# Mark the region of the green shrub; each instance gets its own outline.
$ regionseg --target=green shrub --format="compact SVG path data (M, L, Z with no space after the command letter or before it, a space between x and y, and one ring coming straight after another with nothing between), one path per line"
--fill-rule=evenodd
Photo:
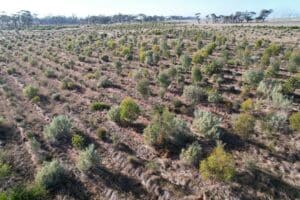
M111 50L115 49L117 44L116 43L113 39L109 39L106 44L109 49Z
M191 165L195 165L195 166L199 164L199 162L203 155L201 146L200 145L198 142L194 142L185 149L182 149L180 156L180 160L181 160L186 163Z
M116 61L114 64L115 70L116 68L116 72L119 76L122 72L122 63L120 61Z
M271 96L271 93L274 87L278 87L278 83L277 83L274 81L270 79L266 79L268 80L262 80L259 84L256 90L258 95L261 96L268 98Z
M150 86L150 82L146 79L142 79L138 81L136 87L137 91L144 97L148 97L151 93Z
M109 62L109 56L107 55L103 55L102 57L101 55L101 60L105 62Z
M203 160L200 164L200 172L204 179L210 179L222 181L229 181L234 177L235 173L235 166L233 158L231 154L225 152L223 145L219 144L217 146L210 155L207 159Z
M26 86L23 90L24 96L25 96L29 99L31 100L32 99L37 96L38 96L38 88L36 88L32 86L28 85L30 86Z
M151 120L150 124L145 128L143 134L145 142L145 143L159 148L164 147L168 144L184 145L190 133L190 131L186 123L180 119L176 118L174 114L169 112L166 108L158 108L154 113Z
M281 93L282 89L283 88L279 85L276 85L271 92L271 102L273 107L279 109L287 109L291 108L292 104L292 101L287 98Z
M86 172L91 169L91 168L96 167L100 160L96 150L94 144L91 144L83 151L79 154L77 165L78 169L84 172Z
M276 133L277 132L283 130L287 122L287 116L285 115L273 113L269 113L262 119L261 123L261 127L264 132L268 134Z
M278 55L280 52L281 48L282 47L274 43L272 43L265 49L265 53L269 54L270 55Z
M171 81L171 77L170 76L167 72L168 71L161 71L158 75L157 79L160 86L164 88L166 88L170 85Z
M203 70L204 73L210 76L217 73L221 72L222 67L221 64L215 61L211 62L210 64L206 65L205 66Z
M97 87L107 88L108 87L112 86L113 84L108 78L107 76L101 76L99 79L98 84L97 82Z
M242 79L244 83L250 86L255 87L259 84L259 82L263 80L264 76L263 72L259 70L250 70L248 71L247 71L243 74Z
M192 76L191 78L193 83L196 84L201 82L202 78L202 74L200 68L196 66L195 65L192 69Z
M189 86L185 86L183 92L183 96L185 99L193 104L196 104L202 102L200 101L205 101L207 96L206 95L206 91L201 88L197 86L191 85L187 85Z
M154 61L153 56L154 55L152 51L148 51L146 52L145 63L148 65L152 65L150 66L154 65Z
M61 88L63 89L72 90L76 89L77 85L70 79L67 78L63 80L62 83Z
M11 173L11 166L6 163L3 163L0 159L0 179L9 176Z
M195 53L194 54L192 58L193 63L196 64L202 64L204 61L205 57L202 50L199 50Z
M249 98L250 99L245 100L241 105L241 109L246 112L250 111L254 109L254 105L253 100Z
M76 134L72 136L72 145L76 148L80 149L84 148L86 143L84 137L78 134Z
M223 98L221 94L216 90L210 90L208 93L208 102L213 103L218 103L222 102Z
M16 74L17 71L16 70L13 66L12 68L7 69L7 72L9 75Z
M107 114L109 119L112 121L117 122L115 123L120 123L121 121L120 111L120 107L118 106L115 106L111 107Z
M41 100L39 96L36 96L31 99L33 103L37 103L41 101L39 100Z
M289 118L290 127L292 130L296 130L296 131L300 132L300 112L295 112L297 113L293 113Z
M134 70L131 74L132 78L136 81L138 81L142 79L147 79L147 77L151 76L149 75L149 71L146 69L137 69L139 70Z
M279 73L280 69L280 65L279 61L276 61L274 62L269 66L265 72L265 76L268 77L276 77Z
M52 160L54 161L44 163L44 165L37 173L35 179L36 184L47 189L53 188L58 186L62 181L65 174L65 170L57 160Z
M234 121L234 125L233 125L235 133L236 133L245 138L247 138L249 135L254 133L255 119L252 115L248 114L240 114Z
M194 113L193 127L194 127L198 134L202 134L206 137L207 137L211 139L216 139L220 137L220 128L221 118L209 112L198 110L197 109Z
M93 102L91 105L91 110L94 111L105 110L110 108L110 105L107 104L103 102Z
M86 61L86 57L82 55L80 55L79 54L78 59L80 62L85 62Z
M288 66L288 71L294 73L298 72L300 68L300 50L294 50L292 54L290 56Z
M282 92L286 94L290 94L294 92L296 89L300 89L300 77L292 77L288 78L286 82L283 85L283 87Z
M140 113L140 109L139 107L132 98L128 97L124 98L126 99L123 99L120 105L120 117L121 121L128 122L130 123L134 121L138 118Z
M187 70L189 70L191 65L192 59L187 55L183 55L180 57L180 61L183 67Z
M33 67L37 66L38 65L38 61L32 58L31 58L29 62L29 64Z
M43 187L37 185L29 186L28 186L21 185L14 188L8 192L0 194L0 200L40 200L49 199L47 192Z
M45 72L45 76L48 78L56 78L56 76L55 72L51 69L47 69Z
M44 134L45 138L53 142L54 142L58 139L64 136L66 136L70 134L71 126L72 126L70 121L66 116L60 115L61 116L54 117L51 123L44 128Z

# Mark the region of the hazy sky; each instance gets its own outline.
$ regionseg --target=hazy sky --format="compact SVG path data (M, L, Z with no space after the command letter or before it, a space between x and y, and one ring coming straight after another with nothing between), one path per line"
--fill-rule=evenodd
M204 16L209 13L224 14L230 14L238 10L244 11L246 10L259 12L258 11L264 8L271 8L275 10L274 15L278 17L287 16L290 14L300 14L300 0L0 0L0 11L5 11L8 13L13 13L23 9L32 11L40 16L53 15L65 15L69 16L73 14L78 16L97 15L101 14L106 15L110 15L118 13L129 14L134 14L143 13L149 15L179 15L190 16L199 11Z

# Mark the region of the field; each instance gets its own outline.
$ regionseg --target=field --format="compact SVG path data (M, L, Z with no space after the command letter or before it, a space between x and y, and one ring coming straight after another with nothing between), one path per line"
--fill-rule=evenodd
M232 199L300 199L300 116L299 112L300 94L300 31L299 26L288 27L278 26L238 26L196 25L181 23L146 23L144 24L68 27L60 29L8 31L0 31L0 190L4 196L18 186L32 190L41 184L46 190L42 199Z

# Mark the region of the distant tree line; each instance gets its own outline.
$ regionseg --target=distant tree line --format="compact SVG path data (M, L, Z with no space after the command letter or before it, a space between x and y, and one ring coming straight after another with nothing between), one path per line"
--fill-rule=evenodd
M162 16L148 16L143 14L135 15L131 15L119 14L111 16L107 16L99 15L89 16L81 18L74 16L48 16L39 18L34 14L26 10L22 10L14 14L10 15L0 11L0 29L22 29L29 28L35 25L63 25L86 24L111 24L115 23L138 22L155 22L171 20L183 20L194 19L193 17L173 16L166 17Z
M272 9L262 9L259 14L256 17L256 12L251 11L251 12L246 11L244 12L238 11L234 14L228 15L229 16L223 15L219 15L218 17L215 13L209 14L211 15L206 15L205 20L206 23L241 23L254 21L259 22L264 22L265 20L273 11ZM199 15L199 13L197 13L196 16L197 18Z
M96 15L92 16L88 16L83 18L79 18L75 16L50 16L39 18L34 14L26 10L22 10L14 14L10 15L0 11L0 29L24 29L32 27L34 25L62 25L85 24L107 24L118 23L141 22L155 22L173 20L179 21L182 20L197 20L200 24L201 20L200 13L196 13L195 17L171 16L166 17L164 16L148 16L144 14L132 15L119 14L111 16ZM260 22L265 20L273 11L272 9L268 10L263 8L259 14L259 15L255 17L256 13L254 12L241 12L239 11L234 14L228 16L222 15L217 16L215 13L206 16L204 20L208 23L240 23L254 21L254 20Z

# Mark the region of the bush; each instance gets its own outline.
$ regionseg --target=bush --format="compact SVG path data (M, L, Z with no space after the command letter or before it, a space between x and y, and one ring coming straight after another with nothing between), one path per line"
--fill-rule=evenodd
M170 85L171 81L171 79L169 75L166 71L161 71L158 75L157 79L160 86L164 88L166 88Z
M293 130L295 130L299 132L300 130L300 112L295 112L297 113L293 113L289 118L290 128Z
M9 75L16 74L17 71L16 70L13 66L12 68L7 69L7 72Z
M193 104L196 104L202 101L206 100L206 92L201 88L197 86L191 85L187 86L185 86L183 92L183 96L185 99Z
M197 133L202 134L206 137L210 138L211 139L216 139L220 137L220 128L221 118L209 112L198 110L197 109L194 113L194 118L192 126L196 129Z
M281 109L289 109L292 105L292 101L285 97L281 92L282 89L280 85L275 86L271 92L271 102L274 108Z
M139 61L142 63L144 63L146 58L146 53L142 48L139 52Z
M98 84L97 82L97 87L103 87L104 88L112 86L113 84L108 78L107 76L101 76L99 79Z
M269 134L275 133L284 129L285 126L287 121L287 116L285 115L273 113L271 113L264 117L261 123L261 127L263 131Z
M233 158L231 154L225 152L223 145L219 144L217 146L206 160L203 160L200 164L200 172L204 179L210 179L222 181L229 181L234 177L235 173L235 166Z
M298 71L299 71L300 67L300 51L298 50L294 50L292 54L290 56L288 66L288 71L294 73Z
M120 61L116 61L114 64L115 70L116 68L116 72L119 76L122 72L122 63Z
M126 99L123 99L120 105L120 117L121 121L128 122L130 123L134 121L138 118L140 113L140 109L139 107L132 98L128 97L124 98Z
M252 99L248 99L244 101L241 105L241 109L246 112L251 111L253 108L254 110L254 104Z
M82 55L80 55L79 54L78 59L80 62L85 62L86 61L86 57Z
M213 103L218 103L222 102L223 98L221 94L216 90L210 90L208 93L208 102Z
M150 76L148 70L146 69L137 69L139 70L134 70L131 75L132 75L132 78L136 81L138 81L142 79L148 79L146 78Z
M54 188L52 187L57 187L61 181L62 181L65 174L65 170L60 164L57 160L52 160L54 161L44 163L44 165L37 173L35 179L36 184L47 189Z
M101 55L101 60L105 62L109 62L109 56L107 55L103 55L102 57Z
M138 81L136 87L137 91L144 97L148 97L151 93L150 86L149 86L150 84L148 80L146 79L142 79Z
M277 83L270 79L266 80L262 80L259 84L256 90L258 95L269 98L271 95L272 90L274 87L278 87L278 83Z
M55 72L51 69L47 69L45 72L45 76L48 78L56 78L56 76Z
M192 58L193 63L196 64L202 64L204 62L205 56L203 54L202 50L200 50L195 53L194 54Z
M264 76L263 72L259 70L250 70L248 71L247 71L243 74L242 79L244 83L250 86L255 87L259 84L259 82L263 80Z
M190 130L185 122L177 118L176 118L174 114L169 112L166 108L158 108L154 113L151 120L150 124L145 128L143 133L144 139L146 143L155 147L160 147L158 148L164 147L168 144L183 145L187 139L189 134L190 134Z
M185 149L182 149L180 156L180 160L181 160L186 163L191 165L195 165L195 166L199 164L199 162L202 157L203 153L202 154L202 149L199 143L198 142L194 142Z
M80 149L84 148L85 144L85 140L83 136L76 134L72 136L72 145L76 148Z
M71 126L72 126L70 121L66 116L60 115L61 116L54 117L51 123L45 127L44 132L44 134L45 138L53 142L54 142L58 139L64 136L66 136L70 134Z
M107 113L109 119L112 121L116 122L117 123L121 122L120 111L120 107L118 106L114 106L108 111L108 115Z
M150 66L154 65L154 58L153 60L154 56L154 55L152 51L147 51L145 57L145 63L148 65L152 65Z
M107 104L103 102L93 102L91 105L91 109L92 111L96 111L108 109L110 108L110 105Z
M104 140L107 138L107 130L104 128L98 128L96 132L99 139Z
M240 135L245 138L246 138L251 134L254 132L255 123L255 119L252 115L248 114L240 114L234 121L234 129L235 133L239 134Z
M95 148L94 144L92 144L79 154L77 165L78 169L84 172L86 172L97 165L99 162L99 157Z
M183 67L187 70L189 70L191 65L192 59L187 55L182 55L180 58L181 63Z
M3 163L0 159L0 179L9 176L11 172L11 166L6 163Z
M26 186L22 185L14 188L10 191L5 193L0 193L0 199L3 200L41 200L48 199L47 192L43 187L34 185L32 186Z
M280 65L279 61L276 61L270 65L265 72L265 76L268 77L276 77L278 74L280 70Z
M77 86L76 85L73 81L67 78L68 79L64 79L62 82L62 86L61 84L62 89L72 90L76 89Z
M193 84L197 83L201 82L202 78L202 76L201 71L199 67L194 66L192 69L192 78L191 78L193 83L195 83Z
M38 88L36 88L32 86L28 85L30 86L26 86L23 90L24 96L25 96L29 99L31 100L32 99L37 96L38 96Z
M109 39L111 40L108 40L106 44L109 49L111 50L115 49L117 44L116 43L113 39Z
M38 65L38 61L34 59L31 58L29 62L29 64L33 67L37 66Z
M289 94L293 93L296 89L300 89L300 77L291 77L289 78L288 78L286 82L283 85L283 93L288 94Z
M211 62L210 64L206 65L205 66L203 70L204 73L210 76L212 75L220 72L222 68L221 64L215 61Z

